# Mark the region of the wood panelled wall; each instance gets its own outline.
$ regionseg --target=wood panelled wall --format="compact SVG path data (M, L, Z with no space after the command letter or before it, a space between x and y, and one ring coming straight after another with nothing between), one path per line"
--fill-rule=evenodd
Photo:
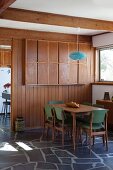
M94 49L92 48L91 41L89 41L89 37L82 36L79 38L83 41L79 45L79 49L80 49L85 52L88 56L85 60L81 61L79 61L77 65L76 63L77 68L74 68L75 73L73 73L78 84L62 85L27 85L23 84L23 78L25 81L25 64L24 66L25 60L25 43L26 39L29 39L29 35L33 40L40 41L38 40L57 41L62 45L65 41L65 45L69 45L70 50L74 48L75 44L73 43L75 39L75 36L70 35L58 34L58 39L56 38L56 34L52 32L50 37L46 34L50 34L50 33L45 33L35 32L35 39L34 36L34 32L30 31L26 31L26 36L24 35L25 31L20 30L20 33L19 30L11 30L12 40L12 101L11 103L12 111L11 115L12 129L14 128L14 122L17 116L23 116L25 121L25 127L28 128L33 128L42 126L43 120L43 109L44 105L48 103L49 100L62 100L65 102L71 101L73 100L79 103L81 103L85 101L89 101L90 102L92 97L91 94L91 85L90 83L94 82ZM9 30L3 30L3 35L0 30L0 36L4 37L5 39L8 34ZM62 58L66 55L67 52L62 50L61 54ZM56 52L56 48L52 48L52 52L55 56L54 49ZM40 47L38 47L38 52L40 51ZM45 52L41 49L43 52L43 56ZM15 32L16 32L17 31L17 38ZM19 34L22 36L18 37L18 35ZM60 40L59 42L59 38L60 36ZM59 52L58 50L58 54L59 56ZM50 56L52 55L50 52ZM69 40L72 39L72 41ZM51 39L49 38L52 37Z

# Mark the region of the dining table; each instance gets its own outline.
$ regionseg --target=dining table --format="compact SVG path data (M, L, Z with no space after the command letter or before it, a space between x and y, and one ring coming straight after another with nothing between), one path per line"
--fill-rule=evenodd
M73 119L72 132L73 136L72 134L73 138L73 146L75 151L76 145L76 116L80 114L84 114L82 115L89 113L90 113L95 110L109 110L107 109L101 108L87 105L79 104L79 107L77 108L68 107L66 104L53 104L52 107L57 107L61 108L65 111L71 113Z

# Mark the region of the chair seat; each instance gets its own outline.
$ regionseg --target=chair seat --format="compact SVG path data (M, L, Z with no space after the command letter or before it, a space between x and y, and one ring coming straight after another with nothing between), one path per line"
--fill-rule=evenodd
M66 135L66 134L71 137L72 137L72 128L73 122L72 124L73 120L72 122L72 116L68 113L66 114L63 109L56 107L53 108L54 120L54 125L55 133L57 132L61 132L62 134L62 147L64 147L64 135Z
M95 130L104 128L103 124L101 123L93 123L92 126L92 130ZM81 127L84 128L90 129L90 124L86 122L87 123L83 123L83 125L81 122Z
M84 119L82 118L83 119L78 118L77 124L79 132L80 132L80 140L81 138L81 134L84 130L86 133L87 135L86 135L86 139L87 141L87 136L88 134L89 138L89 145L90 155L91 153L91 139L93 136L93 145L94 143L94 137L97 136L102 136L103 138L103 143L106 144L106 150L108 150L108 141L107 126L107 111L109 110L105 109L98 109L100 110L95 110L91 112L89 116Z

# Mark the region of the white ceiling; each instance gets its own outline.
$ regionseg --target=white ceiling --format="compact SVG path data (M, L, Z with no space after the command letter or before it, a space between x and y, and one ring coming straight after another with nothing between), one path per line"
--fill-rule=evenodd
M113 21L113 0L16 0L10 7L14 8L30 10L37 11L53 13L79 17L89 18L105 20ZM33 30L42 31L57 32L74 34L89 35L93 35L105 32L106 31L102 31L83 29L79 29L79 33L77 28L65 27L60 26L56 26L41 24L26 23L14 21L6 20L0 20L0 27L16 28L23 29Z

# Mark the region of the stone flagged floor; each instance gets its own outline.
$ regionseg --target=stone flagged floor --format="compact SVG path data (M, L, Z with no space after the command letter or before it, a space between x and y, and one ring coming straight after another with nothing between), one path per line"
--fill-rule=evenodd
M96 141L95 144L92 148L91 157L90 155L88 146L84 143L82 147L81 144L77 147L75 152L74 152L72 144L70 141L66 141L64 149L62 149L60 141L57 141L53 144L51 140L41 139L41 130L32 130L26 131L22 133L11 133L10 131L1 129L4 131L0 131L0 136L1 140L0 145L0 170L113 170L113 141L112 132L109 139L109 152L105 151L104 147L103 146L102 141L99 137ZM31 148L31 150L25 150L15 142L22 142ZM11 151L11 149L7 146L11 146L16 151Z

